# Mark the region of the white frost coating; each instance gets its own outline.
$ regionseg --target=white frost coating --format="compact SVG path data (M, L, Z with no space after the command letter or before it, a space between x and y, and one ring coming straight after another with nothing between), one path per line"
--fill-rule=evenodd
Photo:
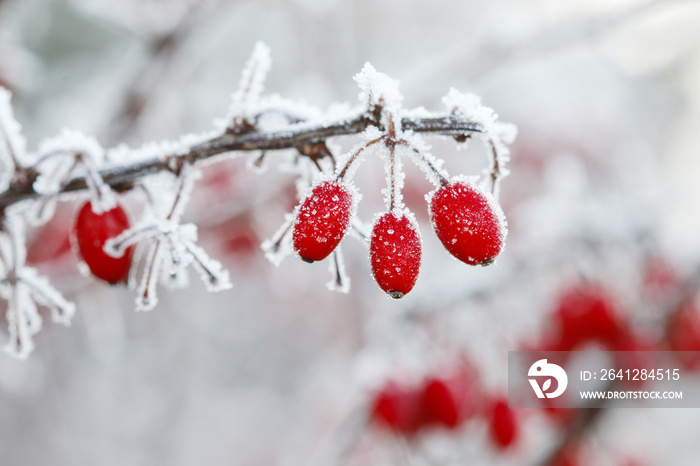
M193 242L185 242L184 244L186 249L193 259L193 265L199 272L202 280L210 292L216 292L232 288L228 271L223 268L221 263L208 256L204 250Z
M7 317L9 333L9 341L3 350L20 359L26 358L34 348L32 336L42 328L42 320L37 309L37 304L50 307L53 321L68 325L75 311L74 305L63 298L44 277L39 276L34 268L24 266L26 251L23 240L23 223L14 212L5 220L5 232L0 235L0 296L7 301Z
M53 321L64 325L69 326L75 313L75 305L64 298L50 283L46 277L38 275L36 269L29 267L24 267L19 274L20 279L29 289L33 298L35 299L37 303L50 309Z
M145 312L154 309L158 302L157 291L157 284L160 274L162 263L163 249L160 242L154 242L150 247L146 255L146 261L142 278L137 291L138 295L135 302L137 312Z
M101 169L106 169L116 166L121 166L133 164L153 162L161 160L166 156L175 155L182 155L188 153L192 147L208 141L221 135L221 130L213 130L205 132L185 134L178 139L173 141L168 140L155 142L149 142L137 148L131 148L125 144L121 144L107 151L105 155L105 162Z
M314 188L324 182L330 181L336 183L338 183L346 188L349 192L351 201L349 217L350 218L348 229L357 215L358 205L362 197L355 184L347 179L344 179L340 181L336 181L336 177L323 174L320 176L318 180L311 186L304 190L301 197L301 201L299 205L303 204L308 197L312 194ZM294 214L296 217L297 210L296 208Z
M366 62L363 68L354 78L360 88L359 101L369 109L380 104L392 113L401 108L403 97L399 90L399 81L392 78L385 74L376 71L374 67Z
M35 191L45 196L51 196L60 192L61 188L73 178L84 177L90 193L93 210L98 214L110 210L116 206L116 199L108 185L102 180L99 171L105 160L104 150L95 139L78 132L63 128L59 136L44 140L35 155L36 161L34 167L40 173L33 185ZM43 217L38 215L38 220Z
M420 106L410 109L402 109L398 112L399 116L403 118L416 119L437 117L445 116L438 112L428 110L424 107Z
M34 345L30 329L26 310L28 305L31 301L25 288L21 286L15 286L13 294L8 299L8 307L6 315L9 331L9 340L2 350L19 359L26 359L33 350Z
M266 257L271 263L277 267L279 266L284 258L293 253L292 242L291 244L292 226L294 220L295 214L285 214L284 222L278 229L272 237L266 240L261 244L261 248L264 252Z
M388 210L392 210L396 212L401 212L404 208L402 193L405 177L399 152L394 148L392 157L392 150L384 146L379 152L384 162L384 166L386 178L386 187L381 190L386 208ZM393 199L393 210L392 207L392 197Z
M335 291L346 294L350 292L350 279L346 273L344 261L340 245L333 251L331 260L329 262L329 271L331 274L331 279L326 285L330 291Z
M444 160L434 156L429 152L430 146L426 144L421 136L410 131L406 131L403 136L408 146L397 146L397 151L411 160L423 171L427 179L436 187L442 186L442 179L449 179L449 173L443 168Z
M182 167L180 175L178 178L180 181L180 186L175 196L171 212L168 217L170 219L176 222L180 220L187 204L188 204L196 180L201 179L201 173L199 170L195 170L190 164L186 164Z
M358 136L365 141L371 141L379 138L385 135L385 133L375 126L370 125Z
M370 139L366 139L370 142L364 142L355 146L348 152L339 157L336 170L335 177L339 176L344 171L345 173L343 179L347 181L352 179L357 169L365 159L367 150L370 150L380 143L379 141L372 143L384 134L371 125L363 134L363 138L370 138L371 136L376 134L377 136Z
M252 101L246 106L246 114L257 118L256 122L259 130L264 131L273 131L288 127L289 124L305 124L312 121L316 125L321 121L327 120L328 117L323 114L318 108L311 106L303 102L294 101L284 98L277 94L273 94L262 97L258 97L257 101ZM230 121L223 121L228 125Z
M252 106L256 104L263 92L265 80L271 66L270 48L262 42L257 42L251 56L246 65L242 73L238 88L232 95L228 115L225 121L226 125L230 125L239 117L247 118L255 112L251 112Z
M498 116L492 109L481 104L481 98L471 93L463 93L451 87L448 93L442 100L448 111L464 116L469 120L482 126L484 132L478 133L487 146L487 152L490 158L490 168L485 172L490 175L497 172L497 178L494 182L493 195L498 198L500 180L509 173L506 167L510 154L507 144L511 144L517 135L517 127L513 124L498 122Z
M144 260L143 271L137 288L136 311L151 311L158 303L157 284L159 282L170 288L184 286L188 283L185 268L191 265L198 271L209 291L220 291L231 287L229 275L219 262L209 257L203 249L197 245L197 226L191 223L181 224L180 220L190 196L195 181L200 173L187 163L182 169L173 186L172 177L158 176L150 177L146 187L153 198L162 201L152 206L152 211L139 222L119 235L106 241L104 250L107 254L117 257L121 257L130 246L138 244L139 256L134 258L134 264ZM148 251L142 256L143 247ZM165 203L164 198L170 201Z
M22 134L21 129L21 125L15 120L11 104L11 92L0 85L0 193L7 190L15 172L15 164L23 164L26 153L26 140Z
M130 246L135 245L154 235L157 228L153 223L152 219L145 219L115 237L107 239L102 250L109 255L116 258L123 256L126 251Z
M368 246L370 242L370 236L371 226L363 222L356 216L351 222L351 226L349 232L349 234L356 238L365 245Z

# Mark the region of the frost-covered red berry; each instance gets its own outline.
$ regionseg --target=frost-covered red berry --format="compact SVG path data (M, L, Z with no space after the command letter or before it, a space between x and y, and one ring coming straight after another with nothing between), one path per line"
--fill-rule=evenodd
M432 224L438 237L446 249L456 258L470 265L490 265L503 248L506 234L505 220L499 205L491 195L464 180L454 180L434 192L429 203L430 216Z
M417 280L421 258L421 242L418 228L413 219L404 213L398 216L393 212L387 212L378 218L373 227L370 244L370 257L372 273L380 288L394 298L401 298L413 288Z
M109 255L103 250L106 240L115 237L130 227L130 221L124 209L119 204L109 211L98 214L93 211L91 202L87 202L81 208L77 216L73 230L73 239L79 254L87 265L94 276L112 284L127 281L131 264L133 247L128 248L123 256L116 258Z
M489 427L490 437L499 449L505 449L512 445L517 438L518 434L518 428L517 419L512 409L508 407L507 399L501 398L495 401L490 412Z
M340 242L348 229L354 206L354 192L347 184L337 181L324 181L314 187L311 192L302 202L296 215L293 230L293 247L302 259L308 262L319 261L330 255Z

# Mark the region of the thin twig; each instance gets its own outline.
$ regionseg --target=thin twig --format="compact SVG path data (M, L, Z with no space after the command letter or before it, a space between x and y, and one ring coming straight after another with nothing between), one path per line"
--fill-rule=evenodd
M354 163L362 152L368 148L376 143L385 139L384 135L365 144L352 154L336 178L340 180L344 179L353 163Z
M395 146L393 143L390 147L390 155L389 159L390 167L390 200L389 211L393 212L396 206L396 192L397 188L396 181L396 169L395 162L396 164Z
M450 182L431 161L426 157L424 153L414 146L403 140L401 140L396 143L404 145L414 152L418 157L418 161L426 168L437 177L441 186L446 186Z

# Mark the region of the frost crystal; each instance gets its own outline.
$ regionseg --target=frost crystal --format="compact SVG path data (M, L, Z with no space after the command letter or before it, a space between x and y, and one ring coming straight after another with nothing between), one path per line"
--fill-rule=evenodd
M329 271L331 274L331 279L326 285L330 291L335 291L346 294L349 293L350 287L350 278L346 275L343 254L339 245L334 251L329 262Z
M253 52L242 73L241 79L237 90L233 93L227 119L226 120L227 124L241 124L240 118L247 119L250 115L252 106L257 103L264 89L264 82L271 66L270 50L268 46L261 42L257 42L255 46Z
M437 187L441 185L443 180L449 178L447 171L442 167L444 160L435 157L429 152L430 148L419 135L409 132L404 132L404 139L406 142L406 146L398 146L397 150L400 154L408 156L424 173L429 181Z
M517 134L517 129L515 125L497 121L498 115L490 108L482 105L479 97L470 93L462 93L452 87L442 101L450 112L464 116L469 120L480 125L484 129L481 133L481 138L488 145L490 160L490 167L486 174L491 175L493 181L492 192L497 199L500 179L509 173L505 167L509 160L510 152L507 145L513 141Z
M393 210L397 212L401 211L404 207L402 193L404 183L405 175L402 168L402 163L398 152L393 148L383 148L380 153L385 162L384 164L386 175L386 187L381 190L384 196L384 203L388 210Z
M198 271L209 291L220 291L231 287L228 271L224 270L219 262L209 257L203 249L197 245L197 229L195 224L181 224L180 220L190 196L195 181L200 174L187 164L182 167L173 196L166 196L167 184L162 177L154 177L149 186L157 191L159 199L171 197L171 203L161 202L153 205L153 212L138 223L105 243L105 252L116 257L122 256L128 247L138 244L138 257L144 258L142 275L137 290L136 311L150 311L158 304L157 285L159 281L169 288L185 285L187 280L185 270L190 264Z
M6 191L13 176L17 165L23 164L26 153L26 140L22 134L20 124L15 120L11 104L11 92L0 85L0 192Z
M75 311L74 305L66 300L49 283L44 277L38 275L35 269L24 265L26 250L23 241L23 221L15 215L7 219L0 234L0 296L7 301L7 317L9 333L9 341L3 349L10 354L21 359L26 358L34 348L32 337L41 329L42 319L38 313L37 304L49 308L54 321L68 326Z
M385 74L376 71L372 64L366 63L360 73L355 76L354 78L360 88L359 98L361 103L366 106L367 109L371 109L376 106L382 106L392 112L397 111L401 106L403 97L399 90L399 81L391 78Z
M116 206L116 200L108 185L103 181L99 173L99 169L105 160L105 154L103 149L95 139L76 131L63 129L60 135L42 142L36 155L36 161L34 165L39 174L33 186L35 191L45 196L54 196L72 179L78 177L84 177L91 195L91 202L95 213L101 213L110 210Z
M293 252L293 249L291 244L292 228L294 216L293 214L286 214L284 222L273 236L262 243L261 248L265 252L265 256L270 262L276 266L279 266L282 260Z

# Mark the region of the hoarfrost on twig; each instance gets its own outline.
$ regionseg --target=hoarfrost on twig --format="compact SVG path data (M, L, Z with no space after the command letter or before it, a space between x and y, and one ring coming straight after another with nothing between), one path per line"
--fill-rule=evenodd
M175 180L176 189L172 192L168 190L166 181L161 179L150 184L150 189L156 189L158 199L169 198L171 202L161 202L153 206L153 212L138 223L105 243L104 249L106 253L119 257L132 245L137 245L139 249L146 249L145 254L139 254L144 260L142 273L137 288L136 311L151 311L158 303L157 287L158 281L170 288L185 285L187 281L185 269L191 264L198 271L209 291L220 291L231 287L228 271L224 270L219 262L209 257L203 249L197 245L197 226L191 223L181 224L180 222L195 182L201 174L190 165L185 163L181 168L179 176Z
M26 250L24 243L23 219L16 217L20 214L14 213L3 222L3 228L0 232L0 294L7 302L7 317L9 333L9 340L3 350L20 359L26 358L34 348L32 337L42 328L42 320L38 312L37 304L51 309L52 320L68 326L75 311L74 305L68 301L43 277L33 268L25 266Z
M80 177L84 178L90 194L93 211L98 214L110 210L116 206L116 200L110 188L103 180L99 173L99 169L105 163L105 151L94 138L73 130L63 129L59 136L45 140L41 144L35 158L34 168L38 171L39 175L33 185L35 191L40 194L53 197L59 193L62 187L72 179Z
M257 42L251 56L246 65L242 73L238 88L231 97L231 102L228 115L225 121L230 129L234 129L238 126L242 125L252 114L251 110L262 94L266 77L271 67L270 48L262 42Z
M340 245L333 251L331 259L329 262L329 271L331 274L331 278L326 285L330 291L335 291L346 294L350 292L350 279L347 275L345 269L344 260Z
M360 88L360 92L359 96L360 102L370 110L376 106L381 106L393 112L397 111L401 108L403 97L399 90L399 81L394 79L383 73L378 72L371 64L365 63L363 69L354 78Z

